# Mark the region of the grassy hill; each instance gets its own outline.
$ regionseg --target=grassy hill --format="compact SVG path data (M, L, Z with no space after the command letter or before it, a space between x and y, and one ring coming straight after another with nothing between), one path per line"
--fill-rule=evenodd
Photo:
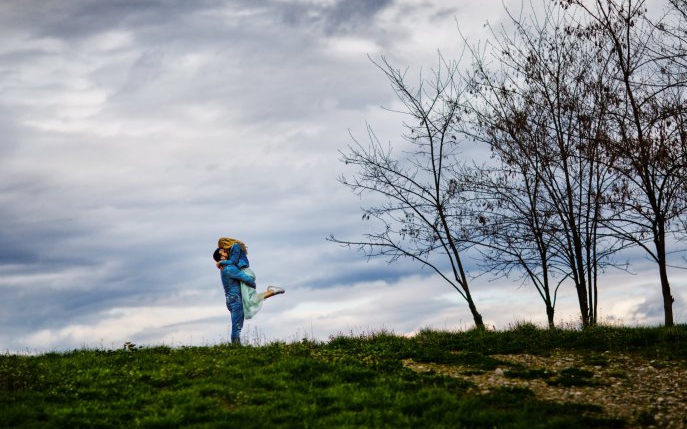
M687 379L680 379L687 367L687 325L670 328L637 328L599 327L583 330L545 330L525 324L503 332L449 332L425 331L410 339L383 332L361 337L337 336L325 342L274 343L262 346L162 347L139 348L129 344L118 350L80 350L34 356L0 355L0 427L64 427L77 428L134 427L263 428L282 427L305 428L463 428L540 428L687 427L686 397ZM643 402L638 400L635 385L641 382L658 392L656 399L648 389ZM594 401L593 392L613 392ZM623 413L612 402L628 405Z

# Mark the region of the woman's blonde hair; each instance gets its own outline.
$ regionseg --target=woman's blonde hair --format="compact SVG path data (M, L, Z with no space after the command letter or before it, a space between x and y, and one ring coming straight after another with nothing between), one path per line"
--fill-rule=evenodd
M234 238L223 237L218 240L218 248L229 250L234 244L239 244L243 251L247 254L247 247L244 243L239 240Z

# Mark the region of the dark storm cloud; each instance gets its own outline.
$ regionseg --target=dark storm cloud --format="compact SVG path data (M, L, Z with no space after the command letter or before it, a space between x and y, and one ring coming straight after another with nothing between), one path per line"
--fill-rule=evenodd
M21 134L24 130L17 123L19 116L10 105L0 102L0 167L2 164L2 159L8 156L18 148ZM12 76L1 64L12 63L11 59L4 58L0 54L0 79L6 79ZM7 184L0 183L0 192L4 186L7 186Z
M52 265L68 263L84 263L84 255L72 256L59 250L65 240L72 240L84 234L93 233L71 219L55 215L60 209L50 204L42 204L41 201L50 201L47 195L52 193L49 182L45 178L28 174L22 177L8 177L0 187L0 193L3 203L0 207L0 217L2 224L0 231L0 267L5 264L31 266L37 263L44 264L43 269L50 269Z
M29 0L20 7L6 7L5 15L13 20L12 24L24 28L33 28L33 37L52 37L69 41L76 41L95 36L114 29L124 30L133 28L142 39L147 41L198 40L213 43L205 38L203 34L232 35L238 38L255 30L269 31L279 21L295 27L315 28L327 35L365 31L378 13L393 5L393 0L343 0L327 5L257 0L223 1L219 0L198 1L174 0L117 0L98 2L87 0L75 0L67 2L56 0L41 1ZM243 10L257 11L255 15L245 19L237 14L220 17L207 14L224 10L228 5L234 13ZM243 27L241 33L233 32L233 24L255 23L255 28ZM174 28L174 33L161 38L164 28ZM202 19L202 26L194 25Z
M8 332L20 333L33 330L48 329L60 329L77 321L93 322L98 318L97 314L104 309L112 308L122 296L117 290L107 288L93 290L86 293L82 291L68 290L57 291L37 281L36 286L41 291L12 288L3 290L0 286L4 299L22 303L21 308L13 307L4 309L2 319L3 328ZM32 310L32 317L25 317L27 308Z
M344 34L367 29L376 15L393 4L394 0L346 0L338 1L331 5L322 5L316 6L308 4L284 4L279 8L283 21L287 24L295 27L314 26L320 29L325 35Z
M190 2L182 0L111 0L105 1L73 0L66 2L58 0L31 0L23 2L22 8L16 8L14 12L25 28L34 28L33 36L38 37L52 37L68 40L77 40L90 37L114 29L136 28L140 32L162 25L177 24L196 12L223 3L219 1L196 1ZM183 25L177 28L183 32ZM23 11L31 11L24 15Z
M82 255L78 257L67 255L57 250L64 239L71 239L78 234L78 230L60 228L59 226L51 225L43 226L35 223L23 222L19 219L13 218L0 212L0 216L4 216L7 221L3 223L3 228L0 232L0 265L22 265L28 268L40 263L44 269L49 270L54 265L67 263L71 264L84 262Z
M69 252L58 238L41 248L32 257L22 261L20 266L0 267L0 293L3 297L2 312L2 325L7 333L46 329L58 330L75 323L94 323L108 310L119 307L152 305L174 294L176 289L173 285L188 274L188 267L169 261L180 261L174 251L155 252L153 247L145 249L129 248L127 256L110 249L106 242L87 248L92 260L88 262L89 256L82 254L81 259L65 260L62 255ZM115 268L107 268L112 259L119 261ZM27 308L33 309L30 318L25 317ZM9 304L21 302L20 306Z
M350 1L338 1L331 8L326 11L325 30L326 34L339 33L348 33L365 29L375 17L379 13L394 3L393 0L352 0Z
M376 14L393 3L389 1L344 1L325 6L296 3L258 1L217 1L197 2L175 1L120 1L108 2L74 1L58 7L57 1L43 6L38 2L29 2L25 7L25 15L36 15L25 27L32 29L31 38L51 37L66 42L68 53L97 47L98 37L112 31L124 31L132 37L131 46L138 51L126 74L126 78L109 96L107 109L113 111L120 108L146 115L154 114L157 103L164 102L171 106L185 102L228 101L244 107L239 111L248 121L269 123L279 119L294 119L321 111L322 105L312 101L319 96L330 96L340 106L353 109L363 104L378 103L377 93L383 92L383 86L377 91L350 83L363 79L362 70L349 67L345 60L338 64L322 54L328 50L321 45L324 37L348 33L358 35L375 33L372 23ZM211 55L215 59L196 73L186 75L187 81L170 91L155 91L169 75L180 72L180 61L185 55ZM89 77L106 88L112 84L112 67L106 63L88 72ZM22 53L26 60L56 56L53 48ZM334 89L349 85L350 90L343 92ZM293 85L294 81L308 82L308 85ZM265 72L249 73L245 71L260 69ZM49 10L55 13L42 13L35 9ZM123 48L116 48L111 55L121 52ZM285 22L293 27L284 27Z
M665 314L663 304L663 298L661 291L660 283L658 281L654 284L644 284L641 287L647 300L633 308L629 316L639 319L663 320ZM681 294L682 290L679 286L680 282L674 282L671 286L671 293L674 299L673 308L674 315L677 316L675 321L678 323L684 322L679 319L680 309L684 307L685 302Z
M427 270L423 270L421 266L412 264L389 264L384 261L375 259L365 262L364 257L360 254L353 252L349 254L339 256L338 260L328 266L328 270L320 275L301 283L304 287L323 288L335 287L348 284L354 284L378 281L382 280L392 282L398 281L404 277L411 275L425 274L429 277L432 274ZM350 266L355 266L356 270L350 270Z

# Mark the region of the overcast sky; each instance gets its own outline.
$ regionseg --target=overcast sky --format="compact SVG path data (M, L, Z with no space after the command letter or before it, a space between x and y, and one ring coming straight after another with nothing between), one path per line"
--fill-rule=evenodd
M486 36L485 22L497 23L504 17L501 2L477 0L32 0L3 0L0 11L0 352L37 352L86 347L119 348L127 341L145 345L205 345L229 340L228 319L219 273L210 257L220 235L245 240L260 289L272 284L286 287L286 294L267 301L255 319L245 322L245 338L252 343L309 339L326 340L330 335L367 333L385 330L407 335L423 328L468 329L473 321L462 298L433 274L408 261L390 265L324 241L331 234L356 239L364 230L360 207L366 204L336 182L340 173L350 173L338 159L353 135L364 136L367 121L383 140L399 140L401 118L381 108L395 105L394 95L383 75L367 58L385 56L398 67L427 71L436 64L438 49L449 58L462 51L458 29L475 42ZM616 323L659 324L662 320L660 292L653 266L639 267L635 276L613 272L600 294L601 318ZM501 330L518 321L544 322L544 309L535 291L514 281L478 279L473 284L476 303L487 324ZM676 323L686 323L687 281L676 274L673 278ZM572 291L565 289L559 298L557 321L574 325L578 307Z

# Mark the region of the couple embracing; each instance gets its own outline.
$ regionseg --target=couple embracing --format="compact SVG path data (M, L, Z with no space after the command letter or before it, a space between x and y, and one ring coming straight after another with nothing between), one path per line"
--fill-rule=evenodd
M256 292L255 274L249 267L249 262L247 256L247 248L244 243L236 239L223 237L219 239L218 246L213 255L216 265L221 271L221 278L225 294L227 307L231 314L231 343L240 344L240 336L245 318L250 319L259 311L264 300L273 296L284 293L284 289L270 285L265 292L260 293Z

